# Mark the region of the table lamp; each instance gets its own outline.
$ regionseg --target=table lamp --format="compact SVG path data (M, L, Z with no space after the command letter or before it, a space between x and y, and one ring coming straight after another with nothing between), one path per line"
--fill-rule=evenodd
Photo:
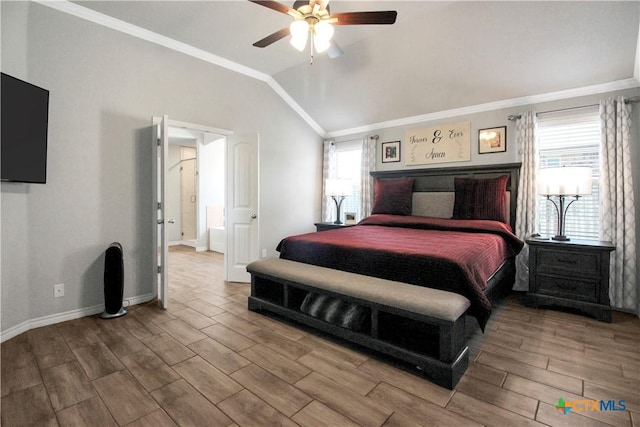
M557 234L552 239L558 241L569 241L565 234L565 227L566 213L570 205L584 195L588 195L592 193L592 167L566 167L553 167L538 169L537 182L538 194L546 196L547 200L551 201L556 209L558 218ZM565 201L566 197L574 197L576 198L565 205ZM558 203L551 199L557 197Z
M325 184L326 192L327 196L330 196L334 201L336 205L337 211L337 217L333 224L343 224L340 217L340 213L341 205L345 197L352 195L353 189L351 180L347 179L327 179Z

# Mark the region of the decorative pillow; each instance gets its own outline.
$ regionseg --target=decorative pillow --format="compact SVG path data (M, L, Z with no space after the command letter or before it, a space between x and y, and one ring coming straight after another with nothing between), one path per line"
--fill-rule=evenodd
M374 214L410 215L412 211L412 198L414 178L400 178L402 179L382 180L376 180L375 185L375 194L374 205L371 213Z
M454 182L455 200L454 198L453 219L473 219L474 215L475 197L474 190L475 192L475 180L466 178L455 178Z
M506 209L506 189L508 178L507 174L496 178L482 179L460 178L454 178L455 196L453 215L453 219L487 219L500 221L504 223L508 223L508 217Z

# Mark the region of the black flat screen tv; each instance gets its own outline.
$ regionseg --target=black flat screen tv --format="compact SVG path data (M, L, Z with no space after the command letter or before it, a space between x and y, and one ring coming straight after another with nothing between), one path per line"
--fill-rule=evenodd
M46 184L49 91L1 72L1 80L0 95L1 101L0 134L0 173L2 181Z

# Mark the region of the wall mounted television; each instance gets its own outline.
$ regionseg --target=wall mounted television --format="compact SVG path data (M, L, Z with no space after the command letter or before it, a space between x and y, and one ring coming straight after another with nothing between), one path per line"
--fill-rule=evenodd
M0 111L0 177L2 181L46 184L48 123L49 91L1 72L1 79L0 96L1 100Z

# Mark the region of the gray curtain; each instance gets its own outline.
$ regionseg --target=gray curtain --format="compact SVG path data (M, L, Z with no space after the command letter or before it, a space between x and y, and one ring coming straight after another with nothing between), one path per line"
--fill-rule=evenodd
M611 98L600 102L601 136L600 176L600 239L612 242L617 249L611 254L610 287L610 301L612 306L629 310L640 315L639 286L637 279L635 206L630 151L631 105L625 104L623 96L616 99Z
M522 113L517 122L517 143L521 157L522 166L521 166L517 200L516 223L515 233L520 239L524 240L534 232L536 227L537 198L536 183L536 174L539 162L538 145L536 133L537 125L536 113L532 110ZM516 259L516 277L513 289L520 291L529 291L529 249L526 244Z
M376 135L371 137L364 137L362 145L362 152L361 156L362 160L361 167L361 211L362 219L370 215L373 204L373 199L374 181L370 174L371 171L375 170L376 160L375 162L377 140L379 139Z
M323 172L322 193L321 214L323 222L331 222L335 221L335 213L336 209L334 208L332 199L326 195L326 180L329 178L335 178L337 166L336 161L336 153L334 141L325 141L323 147Z

